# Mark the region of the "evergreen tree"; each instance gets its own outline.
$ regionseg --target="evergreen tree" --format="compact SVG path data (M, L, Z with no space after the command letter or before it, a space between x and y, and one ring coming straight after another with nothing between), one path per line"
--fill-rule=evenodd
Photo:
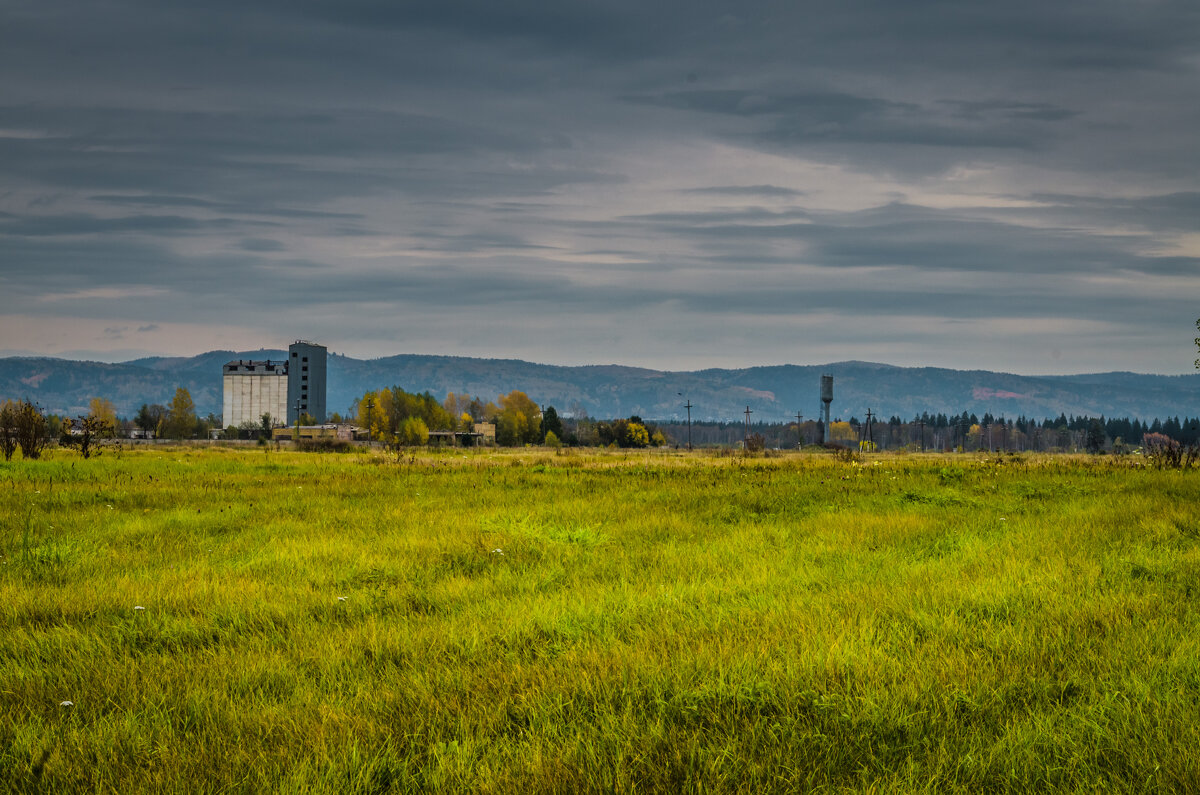
M560 441L563 437L563 427L562 422L554 406L547 406L542 416L542 426L546 435L553 434Z

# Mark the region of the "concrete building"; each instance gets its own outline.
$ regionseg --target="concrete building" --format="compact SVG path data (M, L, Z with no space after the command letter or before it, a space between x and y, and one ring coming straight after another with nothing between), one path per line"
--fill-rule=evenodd
M282 424L288 415L289 376L287 362L266 360L262 361L236 360L223 365L223 427L237 427L245 423L260 425L262 414L269 414L274 424Z
M327 350L324 346L298 339L289 347L288 358L282 361L256 361L244 360L230 361L223 366L223 428L236 427L248 422L259 425L263 414L269 414L274 425L294 426L300 416L307 414L318 424L326 422L326 372Z
M367 432L353 425L321 424L323 425L279 427L273 430L271 439L279 441L297 440L304 441L358 441L367 439Z
M287 425L294 425L300 415L309 414L318 425L324 423L326 418L326 369L327 347L303 340L298 340L289 347L287 378Z

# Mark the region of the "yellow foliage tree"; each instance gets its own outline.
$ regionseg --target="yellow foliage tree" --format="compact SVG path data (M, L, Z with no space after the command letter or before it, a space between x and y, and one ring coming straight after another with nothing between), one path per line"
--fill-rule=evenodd
M117 419L114 406L110 401L104 398L97 397L90 400L88 417L93 420L99 436L108 437L115 436L117 425Z
M857 435L849 422L841 421L836 421L830 423L830 437L833 442L847 442L856 443L858 439Z
M429 436L429 431L425 422L420 417L409 417L401 423L397 433L397 443L408 446L417 446L427 444Z
M357 424L368 431L370 439L376 441L387 441L391 434L387 410L391 402L391 391L385 388L375 392L369 392L359 401L358 406Z
M500 411L497 417L497 442L504 445L517 445L537 442L540 438L541 420L541 409L524 392L514 390L508 394L500 397Z

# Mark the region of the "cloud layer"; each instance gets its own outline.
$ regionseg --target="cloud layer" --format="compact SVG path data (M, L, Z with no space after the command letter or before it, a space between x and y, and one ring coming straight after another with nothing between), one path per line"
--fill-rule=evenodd
M1177 373L1189 370L1200 288L1200 155L1194 142L1200 119L1200 7L1188 2L837 3L425 2L217 2L196 6L133 0L43 3L8 3L0 35L0 350L119 357L138 351L184 354L218 347L257 348L304 336L359 357L409 352L515 357L558 363L617 362L671 369L856 359L1039 373L1119 369Z

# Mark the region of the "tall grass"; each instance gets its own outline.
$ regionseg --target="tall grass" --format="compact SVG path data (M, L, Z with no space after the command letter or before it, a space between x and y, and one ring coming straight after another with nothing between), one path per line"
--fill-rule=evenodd
M179 448L81 461L63 454L0 466L0 787L23 791L352 792L807 791L1200 791L1200 524L1195 476L1078 458L868 457L861 465L814 457L747 458L676 454L439 452L402 457Z

